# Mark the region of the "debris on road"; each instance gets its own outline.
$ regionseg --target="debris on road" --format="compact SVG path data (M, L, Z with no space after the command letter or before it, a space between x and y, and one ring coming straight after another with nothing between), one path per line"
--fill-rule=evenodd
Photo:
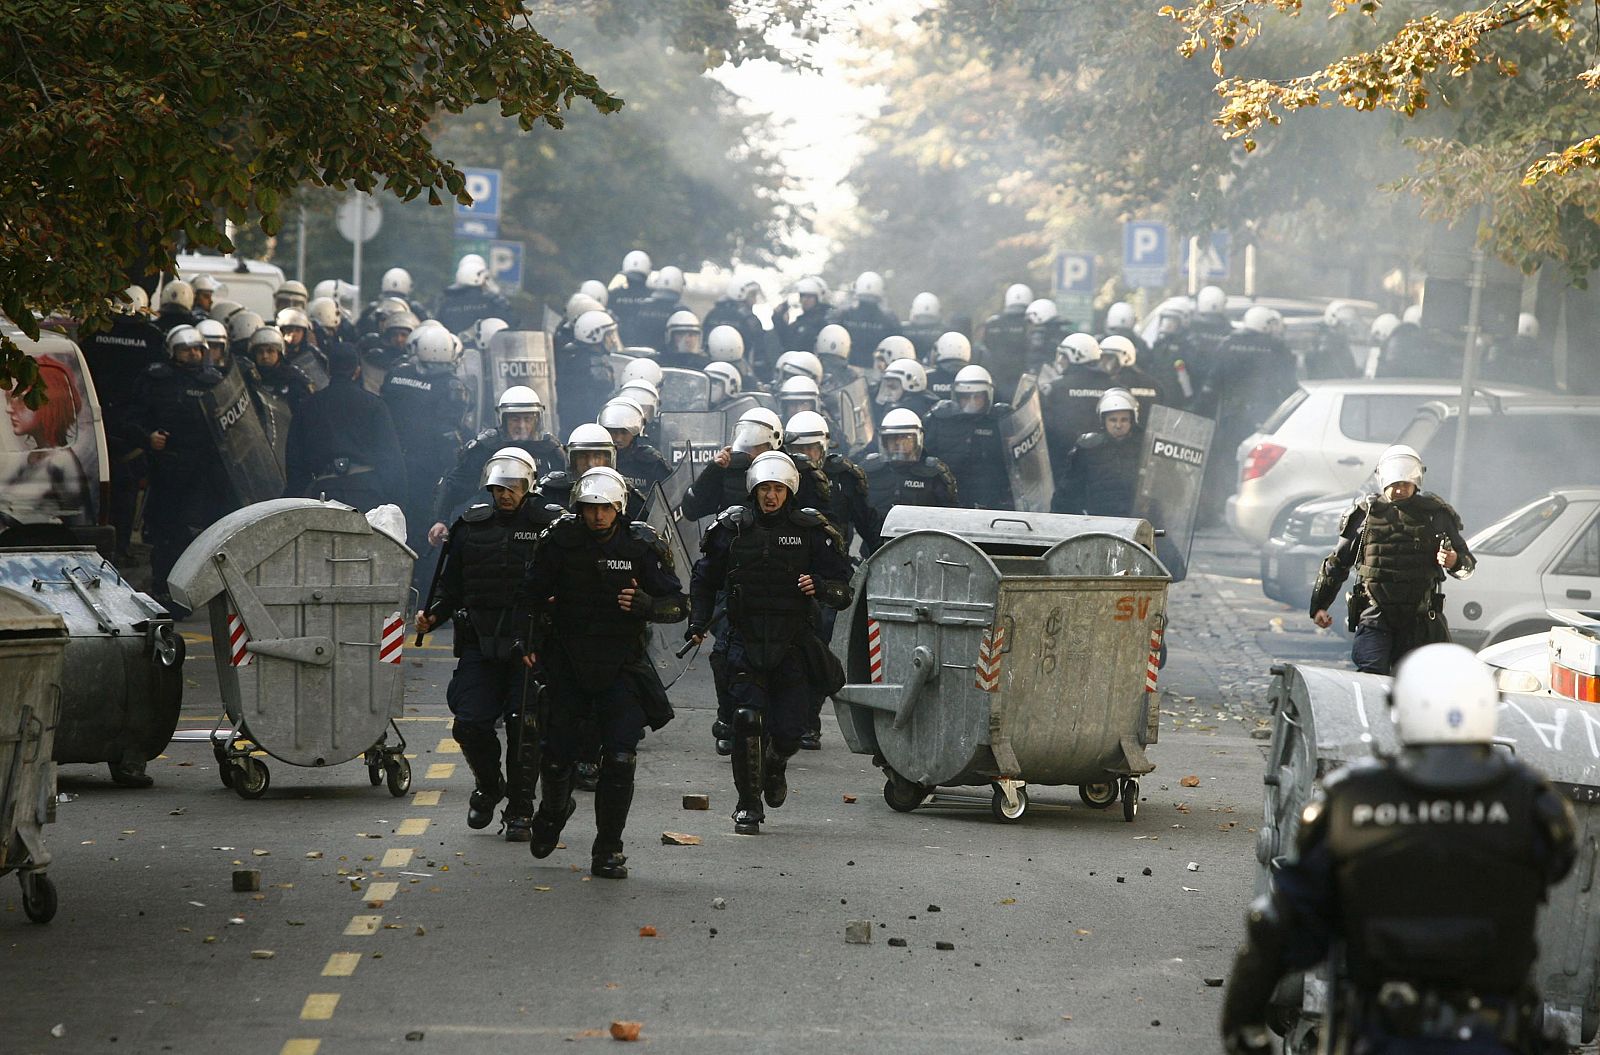
M1220 977L1208 977L1203 980L1205 986L1213 988L1220 988L1224 983L1224 979Z
M907 939L901 938L889 938L887 944L891 947L907 947L908 943Z
M664 845L689 846L695 846L703 844L701 837L683 833L666 831L661 834L661 840Z
M269 960L274 958L275 952L269 949L256 949L251 951L251 958L259 960Z
M723 910L727 908L727 903L725 899L721 897L715 897L711 903L711 907L716 910Z
M232 873L232 889L236 892L254 892L260 890L261 878L261 871L254 869L235 869Z
M1187 863L1186 870L1192 872L1198 872L1200 867L1198 863L1192 861Z
M610 1034L615 1041L633 1042L639 1039L643 1023L630 1021L613 1021L610 1026Z
M843 794L842 797L843 802L847 804L853 804L857 802L857 796L852 794Z
M1198 787L1200 783L1200 778L1195 775L1185 775L1180 782L1181 786L1188 788Z
M58 1023L50 1029L50 1034L57 1039L63 1038L66 1034L66 1026L62 1023Z
M872 923L864 920L848 921L845 930L845 943L850 944L867 944L871 943Z
M687 810L708 810L710 806L710 796L705 794L683 794L682 799L682 809Z
M639 933L640 938L653 938L658 936L656 927L650 925L640 926Z
M954 951L955 947L954 943L946 941L937 941L935 944L935 949L939 951Z

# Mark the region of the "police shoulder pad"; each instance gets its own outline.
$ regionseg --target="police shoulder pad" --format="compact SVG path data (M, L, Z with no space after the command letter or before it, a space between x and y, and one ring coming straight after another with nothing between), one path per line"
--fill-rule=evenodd
M887 466L888 462L884 455L876 451L867 455L862 461L859 468L864 473L874 473L880 471Z
M462 515L461 520L470 523L476 523L491 519L495 512L495 506L490 503L477 503L470 506Z
M650 525L641 521L632 521L630 525L630 533L633 538L649 546L665 568L671 569L674 563L671 551L666 539Z
M754 522L754 513L748 505L740 504L726 508L715 516L715 524L736 531Z
M804 507L792 511L791 518L794 522L807 526L817 526L827 523L826 519L815 507Z
M145 371L146 376L153 378L164 378L172 376L175 372L170 363L164 361L150 364Z
M540 537L572 545L582 540L583 535L581 518L570 512L565 512L546 528Z
M1013 409L1012 404L1005 402L997 402L991 405L991 411L996 415L1000 415L1010 413Z
M468 447L474 447L491 439L497 435L498 428L488 427L481 430L473 440L468 443Z
M960 413L959 409L954 401L950 399L942 399L929 412L929 417L948 417Z
M1108 440L1108 435L1102 431L1083 433L1076 442L1075 446L1087 450L1103 446Z

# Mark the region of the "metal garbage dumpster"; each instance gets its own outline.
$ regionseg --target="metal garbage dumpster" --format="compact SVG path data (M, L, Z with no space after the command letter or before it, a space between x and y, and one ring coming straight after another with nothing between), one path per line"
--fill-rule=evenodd
M182 701L185 644L166 609L149 596L136 590L92 547L0 549L0 586L24 593L60 616L69 632L63 678L60 723L54 739L53 759L59 763L108 763L114 781L141 784L143 764L165 750L177 725Z
M33 922L46 923L56 914L57 894L47 870L52 858L42 842L42 827L54 820L55 768L50 754L60 712L63 662L68 639L66 622L46 605L16 591L0 588L0 684L6 688L0 694L0 876L15 870L21 882L24 912Z
M1592 1042L1600 1025L1600 912L1593 911L1594 876L1600 844L1600 708L1543 694L1503 693L1498 738L1524 762L1541 771L1573 804L1577 818L1578 861L1567 878L1550 892L1549 902L1540 915L1535 983L1542 996L1546 1021L1557 1023L1571 1047ZM1264 821L1257 836L1257 893L1267 891L1272 871L1293 853L1301 810L1309 799L1315 780L1350 761L1399 750L1388 712L1390 677L1291 664L1276 667L1269 695L1273 727L1264 776ZM1328 994L1327 976L1321 970L1286 979L1275 994L1275 1020L1285 1035L1285 1052L1314 1052Z
M1019 821L1028 807L1026 784L1077 785L1084 803L1104 809L1121 798L1126 820L1136 817L1140 776L1154 770L1143 749L1156 741L1158 728L1157 662L1164 626L1168 575L1151 550L1154 532L1145 521L983 510L895 507L884 523L885 544L856 571L856 603L843 614L832 646L845 669L847 684L833 697L842 733L852 752L871 755L886 772L885 799L897 811L915 810L939 787L992 785L992 813L1001 822Z
M194 610L207 605L219 680L231 730L211 739L223 782L247 800L260 797L268 788L270 773L255 748L293 766L322 767L362 757L374 787L386 780L391 794L401 796L410 788L411 774L396 718L403 708L402 644L415 554L401 540L373 527L362 513L337 502L281 498L245 507L215 522L186 549L168 578L174 600Z

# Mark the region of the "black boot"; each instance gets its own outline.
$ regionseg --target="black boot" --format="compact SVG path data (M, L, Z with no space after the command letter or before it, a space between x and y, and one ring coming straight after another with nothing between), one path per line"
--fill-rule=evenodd
M622 837L634 792L636 764L636 756L632 751L605 755L601 764L595 799L596 836L592 849L591 874L597 877L620 879L627 877L626 858L622 853Z
M562 829L577 807L572 795L573 767L569 764L557 764L547 759L541 764L540 777L543 788L543 796L532 819L530 851L535 858L546 858L553 852L560 841Z
M463 757L474 777L475 787L469 798L467 821L468 827L478 831L488 826L494 819L495 807L504 795L504 786L500 770L501 761L499 740L492 726L456 721L453 727L454 737L461 749Z
M732 764L738 799L733 817L736 834L754 835L759 833L761 823L765 820L762 804L762 788L763 780L762 717L759 712L748 709L739 709L734 714L734 746Z
M763 760L764 766L762 785L763 798L767 806L774 809L780 808L786 801L788 790L786 779L786 767L789 755L778 752L769 741L764 746Z
M507 721L506 788L507 804L502 816L505 840L509 842L530 842L532 835L531 828L539 770L540 757L539 730L531 712L529 716L511 715Z
M713 721L712 731L715 743L715 749L717 754L724 757L731 756L733 749L732 731L729 726L720 719Z

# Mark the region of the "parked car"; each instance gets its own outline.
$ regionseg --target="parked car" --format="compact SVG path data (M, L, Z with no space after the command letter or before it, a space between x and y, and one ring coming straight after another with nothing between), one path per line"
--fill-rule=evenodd
M1540 629L1525 635L1507 638L1479 650L1477 657L1493 670L1501 692L1541 694L1588 703L1600 702L1600 625L1600 612L1552 608L1540 623ZM1551 677L1557 667L1567 668L1561 677Z
M1600 449L1600 398L1530 394L1474 401L1466 454L1470 472L1457 503L1470 542L1481 525L1492 524L1511 511L1558 488L1600 485L1600 470L1593 461L1572 454ZM1284 526L1269 539L1261 554L1262 591L1272 599L1305 609L1320 563L1336 546L1339 521L1361 491L1353 490L1297 505L1284 517ZM1440 495L1449 495L1458 413L1457 405L1429 401L1390 442L1407 443L1419 451L1427 467L1424 488ZM1343 596L1329 612L1342 626ZM1447 600L1466 584L1453 580L1446 588Z
M1283 317L1291 344L1296 344L1295 332L1320 322L1328 304L1337 299L1355 306L1363 327L1369 326L1372 319L1379 314L1379 307L1371 302L1344 298L1292 298L1252 297L1234 294L1226 298L1225 312L1236 327L1249 307L1258 305L1273 308ZM1136 326L1136 331L1149 343L1153 345L1159 333L1160 315L1164 308L1181 303L1193 305L1192 297L1168 297L1159 302Z
M1256 433L1241 443L1236 452L1215 452L1215 456L1235 456L1239 466L1238 491L1226 501L1225 514L1229 526L1248 543L1261 545L1284 528L1289 511L1302 502L1358 488L1375 467L1379 455L1411 421L1425 402L1458 394L1459 386L1445 382L1352 379L1302 382ZM1485 397L1533 393L1522 386L1498 384L1479 386Z

